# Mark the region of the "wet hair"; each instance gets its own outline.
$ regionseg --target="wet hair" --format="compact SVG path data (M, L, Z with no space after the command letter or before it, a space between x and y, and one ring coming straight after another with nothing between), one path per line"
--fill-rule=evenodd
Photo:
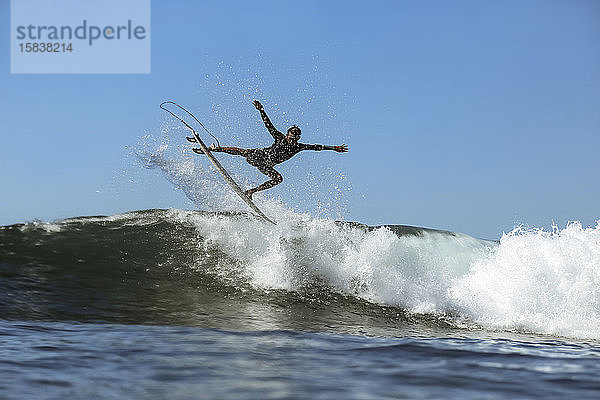
M301 130L298 126L294 125L293 125L289 127L287 131L288 134L291 133L295 135L296 136L300 136L301 134Z

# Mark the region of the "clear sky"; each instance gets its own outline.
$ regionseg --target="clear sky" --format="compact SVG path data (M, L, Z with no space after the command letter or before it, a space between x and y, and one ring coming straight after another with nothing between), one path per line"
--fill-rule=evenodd
M254 147L270 145L268 136L249 100L258 97L276 125L283 129L294 122L303 128L303 143L349 144L351 152L302 154L280 167L285 183L269 192L303 211L315 212L301 201L308 176L344 175L345 219L371 224L406 224L458 231L493 239L521 222L536 227L576 220L591 226L600 218L600 2L595 0L542 1L239 1L205 2L176 0L152 1L151 74L10 74L9 46L10 2L3 0L0 9L4 35L0 43L0 88L3 95L0 158L1 203L0 224L122 212L150 208L195 208L192 203L157 171L142 169L130 154L143 135L158 135L167 118L157 105L168 98L190 107L225 143ZM321 200L328 196L326 185L321 184Z

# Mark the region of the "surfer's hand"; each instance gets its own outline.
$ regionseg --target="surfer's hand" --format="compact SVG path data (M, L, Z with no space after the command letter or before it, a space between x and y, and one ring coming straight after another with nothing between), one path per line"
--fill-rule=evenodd
M262 104L257 100L253 100L253 105L254 105L256 109L260 111L264 109Z
M340 145L342 146L335 146L334 149L337 152L343 153L348 152L348 146L345 144Z

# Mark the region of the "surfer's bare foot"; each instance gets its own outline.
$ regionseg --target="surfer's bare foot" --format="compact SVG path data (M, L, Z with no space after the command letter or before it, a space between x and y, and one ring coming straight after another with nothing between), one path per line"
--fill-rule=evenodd
M221 147L218 146L214 143L212 143L210 147L208 147L209 150L214 151L221 151Z
M214 143L207 149L210 151L220 151L221 148L216 146ZM205 154L205 153L202 149L198 148L194 148L192 149L195 153L200 154Z

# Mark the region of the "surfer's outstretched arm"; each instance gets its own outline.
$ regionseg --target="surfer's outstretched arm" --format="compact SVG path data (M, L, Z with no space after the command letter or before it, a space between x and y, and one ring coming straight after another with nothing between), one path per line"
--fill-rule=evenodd
M315 144L301 144L302 146L302 150L311 150L318 151L327 150L331 150L342 153L348 152L348 146L345 144L338 146L321 145Z
M258 100L254 100L253 103L256 109L259 110L262 119L266 127L271 135L273 136L274 140L280 140L285 138L285 136L275 128L266 113L262 104Z

